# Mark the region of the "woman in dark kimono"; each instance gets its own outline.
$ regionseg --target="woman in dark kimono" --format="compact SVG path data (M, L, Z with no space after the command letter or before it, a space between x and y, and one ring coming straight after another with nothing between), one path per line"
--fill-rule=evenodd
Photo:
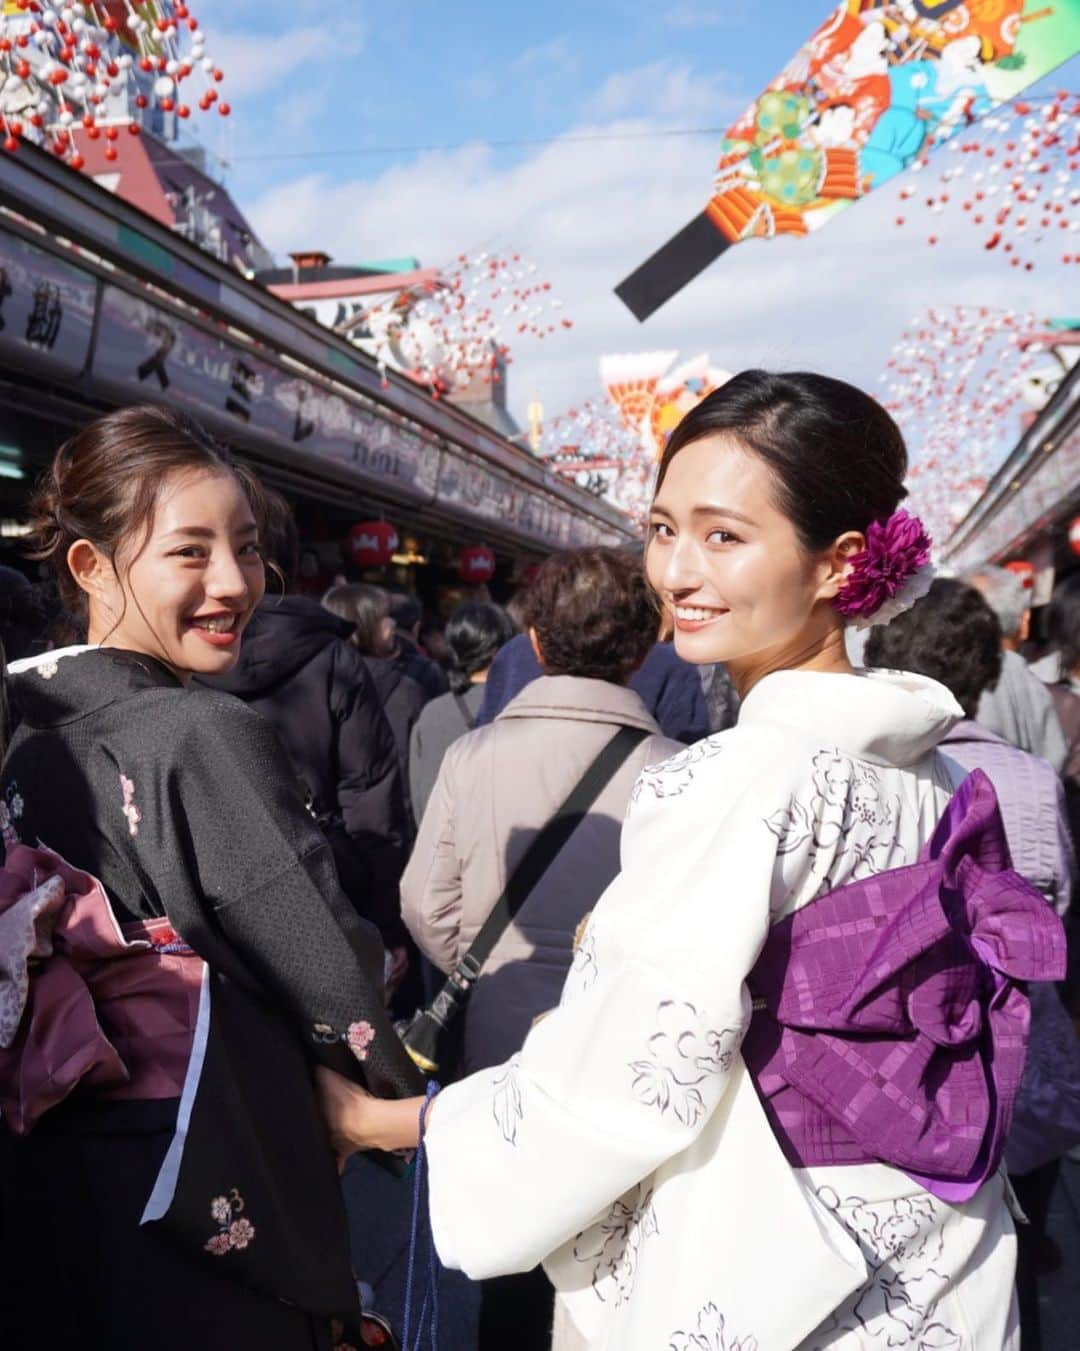
M0 817L8 854L0 879L0 1110L15 1141L15 1218L4 1278L27 1329L6 1346L129 1348L330 1348L333 1322L357 1312L335 1162L312 1094L311 1064L331 1066L381 1096L413 1094L422 1085L383 1011L382 944L340 891L329 848L305 811L270 724L233 697L187 686L191 676L221 674L234 664L242 631L266 587L258 542L259 486L186 418L145 406L104 416L66 443L36 495L32 510L40 554L53 562L67 606L85 618L89 644L14 665L7 685L17 726L2 766Z

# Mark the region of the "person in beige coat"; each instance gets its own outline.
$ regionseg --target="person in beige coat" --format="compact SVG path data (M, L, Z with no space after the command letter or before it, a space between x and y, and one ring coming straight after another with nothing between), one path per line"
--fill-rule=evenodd
M533 837L551 818L608 740L624 725L651 733L620 767L523 906L486 963L464 1015L464 1067L468 1072L502 1062L520 1047L535 1017L557 1004L572 957L575 929L619 870L619 831L640 769L664 760L685 747L664 737L640 698L625 686L656 640L657 616L637 559L603 547L556 555L544 564L528 595L527 623L545 674L525 687L493 723L463 736L447 750L401 885L404 921L420 948L441 971L449 973L468 949Z

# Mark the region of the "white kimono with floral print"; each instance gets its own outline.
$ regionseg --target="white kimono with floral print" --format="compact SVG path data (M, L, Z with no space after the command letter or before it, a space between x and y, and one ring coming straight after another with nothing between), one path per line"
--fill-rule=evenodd
M622 839L622 871L597 904L557 1008L537 1025L513 1060L443 1091L429 1129L431 1216L441 1260L478 1278L544 1265L584 1346L622 1351L998 1351L1016 1345L1011 1306L1015 1242L999 1176L965 1206L946 1206L896 1170L882 1165L791 1169L773 1136L738 1051L752 1011L745 984L772 922L835 886L915 861L952 790L945 763L933 748L961 714L950 694L935 682L907 674L779 672L764 679L744 702L738 726L641 773Z

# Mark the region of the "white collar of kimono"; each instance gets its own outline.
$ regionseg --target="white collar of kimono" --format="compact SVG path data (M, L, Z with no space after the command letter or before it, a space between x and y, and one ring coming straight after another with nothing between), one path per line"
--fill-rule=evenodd
M40 666L47 666L56 662L61 659L89 651L96 650L96 645L76 645L48 651L14 661L8 665L7 670L9 674L16 675L35 670Z
M809 671L778 671L763 678L743 701L738 726L779 725L809 732L822 743L873 763L897 766L913 764L928 754L965 715L953 696L941 683L915 673L875 669L846 674Z

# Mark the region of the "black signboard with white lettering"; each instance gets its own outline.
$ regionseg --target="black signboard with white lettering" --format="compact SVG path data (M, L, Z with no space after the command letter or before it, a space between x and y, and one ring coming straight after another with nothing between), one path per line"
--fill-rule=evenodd
M0 235L0 363L70 378L79 375L85 367L91 336L97 283L95 277L14 235L4 233Z

